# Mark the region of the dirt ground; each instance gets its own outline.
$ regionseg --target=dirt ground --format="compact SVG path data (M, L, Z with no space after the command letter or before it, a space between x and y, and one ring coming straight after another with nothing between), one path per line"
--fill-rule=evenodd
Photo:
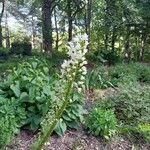
M44 149L45 150L150 150L150 143L146 143L141 140L137 139L132 140L126 137L116 135L114 140L113 138L111 142L108 142L106 141L100 137L95 137L87 134L85 131L81 130L76 131L74 130L70 130L62 137L58 137L56 134L52 135ZM32 142L34 138L34 134L31 132L27 130L23 130L18 137L17 137L12 145L6 148L6 150L29 150L29 146Z

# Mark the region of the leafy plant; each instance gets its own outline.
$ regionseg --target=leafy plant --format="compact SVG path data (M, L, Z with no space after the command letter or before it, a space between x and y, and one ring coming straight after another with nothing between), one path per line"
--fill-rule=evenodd
M136 73L138 77L138 81L148 83L150 83L150 69L148 65L145 65L137 63L134 65L136 72Z
M130 84L131 83L137 82L137 78L136 71L131 68L130 66L123 64L118 64L118 65L110 67L108 70L108 75L112 84L115 86L118 86L118 84L122 84L126 83Z
M110 67L108 70L108 75L112 84L115 86L118 86L118 84L124 84L129 83L127 84L138 82L145 82L149 83L150 81L150 71L149 66L145 65L146 64L134 63L129 63L131 64L126 65L128 64L119 64L115 66Z
M2 47L0 47L0 58L2 58L6 59L8 56L10 52L10 49Z
M108 73L106 70L106 68L102 67L96 67L98 68L93 68L95 69L91 70L87 73L86 80L86 85L87 89L95 88L98 89L96 88L104 89L109 87L113 87L113 86L109 78Z
M114 114L113 110L109 110L103 109L99 107L92 109L88 116L87 116L86 120L85 125L89 132L90 133L96 136L100 135L101 136L102 136L107 139L111 138L114 134L116 132L117 120Z
M140 132L149 142L150 140L150 124L139 124L138 127L138 132Z
M55 129L55 131L58 135L63 136L68 127L70 128L77 129L78 129L78 126L79 128L81 122L82 122L84 117L83 116L86 112L83 107L82 97L81 94L77 93L73 93L71 100L71 101L66 108L62 116L62 118L58 123Z
M105 51L107 50L101 52L101 54L103 59L107 61L109 65L113 65L119 62L120 61L120 57L117 53L115 49L115 51Z
M53 85L56 80L56 76L50 76L49 72L49 68L45 61L42 61L35 59L29 62L25 62L21 64L15 69L14 70L12 74L8 76L8 78L1 84L0 88L3 92L3 96L7 98L8 99L14 98L19 103L21 107L25 108L25 110L27 113L27 117L26 121L24 125L29 125L32 130L35 131L38 129L41 121L46 114L52 102L51 96L52 92Z
M5 98L0 96L0 128L0 149L3 148L4 148L4 146L10 143L14 137L14 135L18 133L19 132L19 128L24 124L24 120L26 119L26 114L25 109L21 108L18 104L15 99L12 98L11 100Z
M30 43L31 42L25 42L27 41L23 42L17 41L18 42L14 42L10 45L13 46L11 48L11 52L12 54L21 55L26 55L30 56L31 55L32 47Z
M104 108L110 109L114 109L117 117L120 122L126 125L136 126L140 123L146 123L150 122L150 100L149 102L150 94L150 90L149 86L141 86L138 84L129 84L131 85L126 84L124 85L120 85L118 89L118 94L115 96L107 98L107 100L104 100L100 102L102 103L98 105L100 105Z

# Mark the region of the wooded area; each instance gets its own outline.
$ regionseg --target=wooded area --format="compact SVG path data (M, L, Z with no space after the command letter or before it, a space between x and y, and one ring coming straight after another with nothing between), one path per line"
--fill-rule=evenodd
M130 150L150 150L150 0L0 0L0 150L69 150Z
M32 43L32 47L37 49L42 50L52 56L52 54L58 51L63 51L64 47L63 42L71 41L73 36L78 32L86 32L89 37L89 44L88 48L91 53L100 53L100 56L105 55L111 55L114 57L118 56L128 62L131 60L137 61L141 61L148 60L149 53L149 39L150 1L145 1L139 0L133 1L115 0L111 1L107 0L98 0L94 1L90 0L85 1L81 0L76 0L72 1L68 0L46 0L42 1L38 0L33 1L27 0L11 0L13 1L6 0L2 0L0 20L0 45L5 47L10 48L13 43L20 39L17 38L18 35ZM18 29L17 32L12 31L8 25L8 19L13 16L20 23L22 24L22 29Z

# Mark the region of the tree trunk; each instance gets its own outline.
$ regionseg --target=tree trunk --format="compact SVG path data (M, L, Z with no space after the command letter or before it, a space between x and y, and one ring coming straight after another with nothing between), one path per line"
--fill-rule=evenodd
M130 49L129 51L130 43L130 28L128 25L127 29L127 33L125 39L126 43L125 44L125 62L128 63L130 62Z
M104 45L106 52L108 49L108 41L109 39L108 32L105 32L104 39Z
M52 41L53 43L52 34L52 20L51 22L52 13L51 8L52 10L52 0L43 0L42 13L42 18L43 24L42 28L43 32L43 49L51 58L52 56Z
M2 19L4 12L5 4L5 0L2 0L1 4L2 2L2 10L0 16L0 47L4 46L3 45L3 41L2 28Z
M31 38L32 42L32 48L35 48L35 39L36 35L35 26L33 15L32 16L32 24L31 22L32 26L32 38L31 36L32 40Z
M54 9L54 12L55 24L56 38L56 43L55 47L57 51L58 49L59 45L58 47L59 39L59 35L58 31L57 20L56 9Z
M109 35L110 27L111 25L110 20L108 16L109 16L110 6L110 0L105 0L106 4L105 14L104 21L104 46L106 51L108 51L109 43Z
M116 51L115 50L115 44L117 36L116 33L116 29L117 28L113 27L112 38L111 46L112 48L112 52Z
M5 0L5 32L6 44L6 48L10 48L10 36L8 24L8 16L7 3L9 1Z
M142 35L142 40L140 52L139 60L142 62L144 59L144 52L146 47L147 41L147 35L145 31Z
M73 25L73 20L71 6L71 1L69 0L67 2L67 8L68 22L68 41L71 41L72 40L72 36L74 35L72 35Z
M90 48L90 36L91 22L91 17L92 13L91 15L92 7L92 0L88 0L87 4L86 17L86 33L88 36L88 40L89 44L87 48L88 48L89 51Z

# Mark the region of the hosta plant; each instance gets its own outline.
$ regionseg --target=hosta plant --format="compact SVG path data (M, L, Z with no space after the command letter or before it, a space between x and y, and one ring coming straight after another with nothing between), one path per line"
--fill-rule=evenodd
M24 107L27 115L24 125L28 125L33 131L35 131L39 128L40 124L41 121L48 111L52 103L52 99L53 91L52 93L54 83L57 81L57 76L49 74L49 67L45 61L43 61L36 59L32 59L32 61L28 62L24 62L18 66L18 67L13 70L12 74L9 75L6 80L0 84L0 88L2 92L3 97L5 97L8 99L14 98L23 109Z

